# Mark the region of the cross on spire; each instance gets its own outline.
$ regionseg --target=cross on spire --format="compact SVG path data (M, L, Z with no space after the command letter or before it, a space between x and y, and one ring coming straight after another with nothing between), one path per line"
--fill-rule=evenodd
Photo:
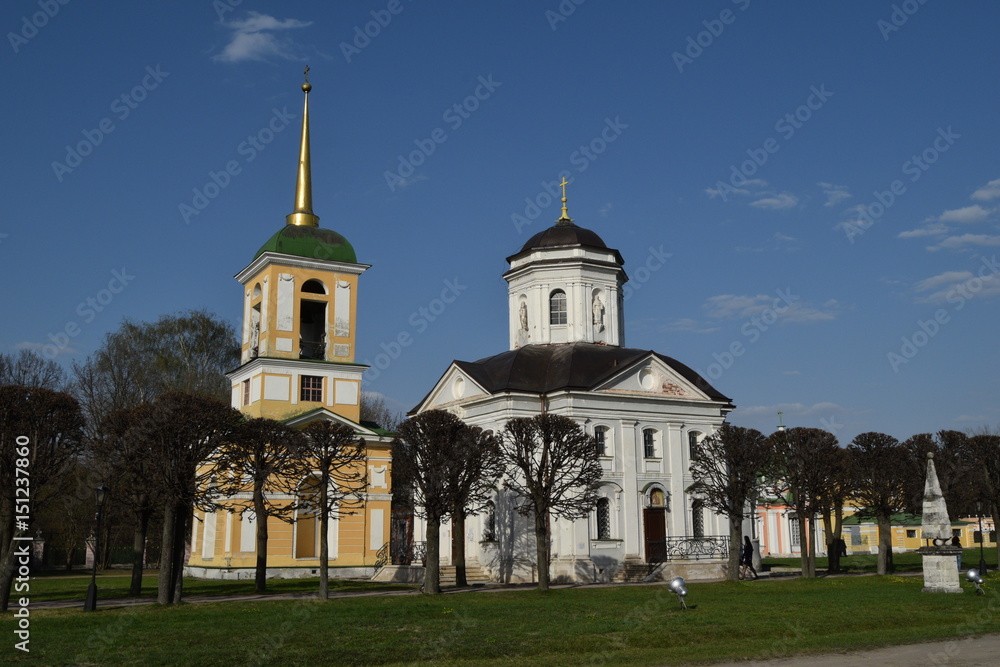
M560 185L562 189L562 209L561 216L556 222L570 222L574 221L568 216L566 189L568 182L564 176Z

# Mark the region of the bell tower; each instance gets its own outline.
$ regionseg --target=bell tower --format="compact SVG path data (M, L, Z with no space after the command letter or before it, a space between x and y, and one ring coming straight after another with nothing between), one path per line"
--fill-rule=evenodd
M566 191L567 181L562 179L562 213L555 225L531 237L518 253L507 258L511 268L502 276L508 282L510 350L532 344L551 344L588 342L624 347L623 285L628 279L623 268L624 262L618 250L610 249L594 231L577 226L568 214Z
M293 212L286 216L285 224L258 251L249 265L236 275L244 291L241 366L230 374L233 406L252 416L284 419L322 406L354 422L359 421L362 374L367 367L355 363L358 277L371 266L358 263L354 249L340 233L319 227L319 217L313 213L308 102L311 86L306 68L302 125Z

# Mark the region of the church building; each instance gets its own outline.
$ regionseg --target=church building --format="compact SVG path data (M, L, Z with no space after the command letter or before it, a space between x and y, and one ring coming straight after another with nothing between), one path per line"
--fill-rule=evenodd
M352 245L337 232L319 227L319 218L313 213L308 104L309 81L302 85L305 98L293 213L286 216L285 224L259 248L248 265L236 275L243 292L241 365L227 374L232 386L232 405L249 417L266 417L300 429L313 421L324 420L347 424L366 442L368 487L362 508L352 515L332 519L329 526L330 577L371 576L378 551L388 542L391 492L391 435L376 424L361 421L362 374L367 367L356 362L359 278L370 266L358 262ZM195 512L187 574L210 578L252 578L256 562L255 519L252 509L239 511L249 503L249 492L230 499L234 510L222 512ZM300 513L291 524L270 517L268 525L268 576L315 576L319 563L319 534L317 516ZM300 482L304 493L312 493L316 482L311 477ZM271 498L291 502L295 497Z
M587 520L553 519L551 552L553 580L592 582L641 578L655 571L661 576L719 576L728 551L728 523L689 494L691 454L698 442L718 429L735 405L688 366L658 352L625 347L623 286L627 281L623 257L593 231L576 225L568 214L564 179L561 217L553 226L532 236L508 261L510 268L503 276L508 284L509 349L473 362L454 361L410 415L433 409L449 410L468 423L500 434L509 419L548 412L572 418L595 438L604 472L596 507ZM501 487L485 513L467 519L466 550L470 570L480 569L489 579L507 582L533 580L536 566L532 530L526 519L513 511L516 501ZM447 565L451 526L442 526L442 552ZM418 523L416 540L422 539Z

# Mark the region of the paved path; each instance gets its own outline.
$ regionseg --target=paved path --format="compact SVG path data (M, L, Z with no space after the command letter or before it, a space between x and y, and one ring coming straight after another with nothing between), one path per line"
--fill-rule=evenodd
M994 667L1000 663L1000 635L992 634L946 641L897 646L865 651L822 654L765 661L730 663L717 663L714 667L750 667L764 665L779 667L837 667L861 665L868 667L916 667L933 666L964 667L979 666Z

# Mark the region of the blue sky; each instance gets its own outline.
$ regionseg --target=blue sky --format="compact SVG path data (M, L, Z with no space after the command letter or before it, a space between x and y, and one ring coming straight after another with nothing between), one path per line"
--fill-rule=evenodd
M785 424L828 428L845 443L858 433L878 429L900 438L942 428L971 429L1000 423L997 330L1000 183L998 91L1000 5L994 2L618 2L582 0L499 3L396 1L266 3L250 0L115 4L112 8L55 0L10 0L1 7L4 159L0 165L7 212L0 221L0 260L5 299L0 351L35 348L65 364L86 357L123 318L144 319L204 307L235 323L240 315L240 288L233 278L292 210L302 69L310 64L314 202L322 225L346 235L370 270L361 278L358 361L385 366L367 375L366 386L405 410L416 404L453 359L475 360L507 347L505 258L559 216L546 185L568 173L570 215L622 252L631 281L626 308L627 346L658 350L697 369L739 406L731 421L771 432L781 409Z

